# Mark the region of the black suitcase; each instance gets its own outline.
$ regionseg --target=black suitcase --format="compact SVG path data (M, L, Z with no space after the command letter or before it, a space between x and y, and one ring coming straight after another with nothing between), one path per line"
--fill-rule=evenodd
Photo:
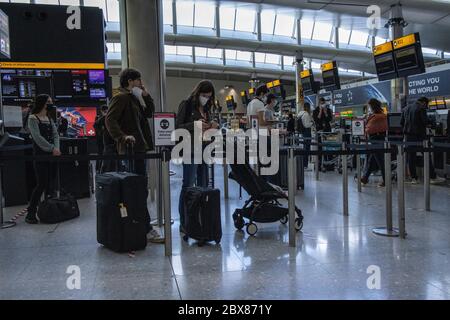
M183 194L183 199L184 229L185 233L184 240L186 241L191 238L199 241L199 246L203 245L206 242L214 241L219 244L222 236L221 219L220 190L207 188L191 187L185 190Z
M147 236L149 221L147 206L147 182L145 177L131 173L123 172L113 172L96 175L96 182L97 218L97 241L101 244L110 249L117 252L127 252L141 250L145 249L147 245Z

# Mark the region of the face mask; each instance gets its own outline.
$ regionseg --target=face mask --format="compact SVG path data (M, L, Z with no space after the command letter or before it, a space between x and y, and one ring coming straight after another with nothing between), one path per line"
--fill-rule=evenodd
M200 96L199 99L199 101L202 107L203 107L207 104L210 99L211 98L203 97L205 96Z
M48 109L50 109L54 107L54 104L48 104L46 105Z
M133 95L134 95L139 98L140 97L142 96L143 90L141 88L137 87L133 87L132 90Z

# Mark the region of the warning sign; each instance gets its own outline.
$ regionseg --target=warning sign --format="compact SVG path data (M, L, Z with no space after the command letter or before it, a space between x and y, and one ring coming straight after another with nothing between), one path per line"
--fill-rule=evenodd
M175 113L155 113L154 116L155 141L155 146L171 146L175 145L175 141L172 141L171 137L172 133L175 129Z

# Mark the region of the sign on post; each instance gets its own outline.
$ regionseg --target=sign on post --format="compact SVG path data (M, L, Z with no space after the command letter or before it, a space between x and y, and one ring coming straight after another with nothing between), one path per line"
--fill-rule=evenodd
M172 141L171 137L172 133L175 129L175 117L176 117L175 113L155 113L154 116L155 143L155 146L163 147L164 146L171 146L175 145L175 141Z
M365 125L364 120L356 119L357 120L352 120L352 135L355 136L364 136L365 134Z

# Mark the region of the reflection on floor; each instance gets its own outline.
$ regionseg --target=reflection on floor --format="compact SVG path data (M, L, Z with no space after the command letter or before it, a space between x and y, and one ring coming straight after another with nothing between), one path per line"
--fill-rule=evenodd
M375 181L358 193L355 183L350 183L350 217L342 216L341 176L334 172L321 175L320 181L315 181L311 172L306 172L306 190L298 192L296 201L303 211L305 218L304 231L298 234L298 248L288 247L287 227L277 223L260 225L256 238L235 230L231 216L235 208L243 203L245 199L239 200L237 185L230 180L230 201L223 202L222 211L224 237L219 247L213 244L200 248L193 242L186 243L179 237L177 204L181 182L180 168L174 166L175 176L171 177L172 204L174 218L173 233L174 254L171 259L164 257L164 245L152 244L134 256L113 253L96 243L96 227L95 202L93 198L78 201L83 215L79 219L55 226L41 225L33 226L24 224L23 217L15 228L0 231L0 299L450 299L450 189L442 186L432 186L432 212L423 211L423 189L420 185L407 187L407 239L387 238L374 235L371 228L385 225L384 189L377 188ZM81 289L69 290L67 284L74 284L70 266L78 266L81 273ZM222 173L218 167L216 173L216 187L223 188ZM6 208L6 219L10 218L23 208ZM394 224L396 225L396 198L394 194ZM379 273L371 274L379 269L380 278L375 278Z

